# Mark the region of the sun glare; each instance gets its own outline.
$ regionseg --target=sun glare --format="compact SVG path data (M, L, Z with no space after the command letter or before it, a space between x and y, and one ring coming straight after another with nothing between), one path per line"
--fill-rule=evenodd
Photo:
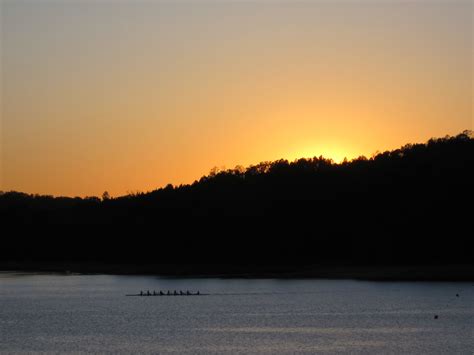
M331 159L336 163L342 163L346 157L349 161L350 159L354 158L353 154L350 154L348 149L344 149L343 147L335 145L329 144L324 144L320 145L316 145L304 147L299 149L295 149L289 156L288 160L293 160L303 158L310 158L323 156L324 158Z

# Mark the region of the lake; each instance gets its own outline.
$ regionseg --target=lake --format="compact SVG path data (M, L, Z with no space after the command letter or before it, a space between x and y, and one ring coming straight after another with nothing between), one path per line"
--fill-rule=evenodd
M182 279L138 276L33 274L0 272L0 353L38 352L183 353L223 354L228 353L288 353L445 353L472 354L474 350L474 283L398 282L373 282L342 280L214 279ZM167 297L125 297L141 290L199 291L210 295Z

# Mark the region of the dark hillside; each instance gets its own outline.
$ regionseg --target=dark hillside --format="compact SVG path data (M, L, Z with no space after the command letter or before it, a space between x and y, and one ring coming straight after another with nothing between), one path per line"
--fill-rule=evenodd
M262 163L247 168L214 172L190 185L165 187L152 192L113 198L72 198L30 195L16 192L1 193L0 198L0 217L3 227L1 257L8 262L63 261L145 264L228 263L232 264L267 263L274 265L299 264L472 264L474 259L470 244L472 240L474 161L474 139L469 131L456 136L430 140L425 144L410 144L393 151L381 153L369 159L362 157L339 165L322 157L291 162L284 160Z

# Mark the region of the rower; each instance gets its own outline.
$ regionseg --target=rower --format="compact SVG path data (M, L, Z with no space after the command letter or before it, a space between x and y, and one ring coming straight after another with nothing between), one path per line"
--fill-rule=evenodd
M164 294L160 289L160 296L163 296Z
M149 290L147 290L147 296L150 296L151 295Z
M143 296L143 291L140 291L140 296Z
M190 292L188 289L186 292L186 296L187 294L188 296L192 294Z
M177 291L175 290L174 289L174 294L175 296L178 295Z

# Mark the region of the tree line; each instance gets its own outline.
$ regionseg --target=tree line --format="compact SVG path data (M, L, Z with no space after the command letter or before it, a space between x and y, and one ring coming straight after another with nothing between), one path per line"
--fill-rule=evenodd
M146 193L136 193L113 198L106 193L101 197L70 198L26 194L19 192L1 192L0 197L0 218L4 231L13 229L14 233L2 233L2 241L10 249L2 253L6 259L34 258L77 260L107 260L117 262L149 262L222 261L235 262L271 260L275 263L298 262L411 263L415 262L444 263L471 263L474 255L468 246L472 241L471 233L474 171L474 140L471 130L457 135L431 139L423 144L408 144L398 149L379 153L369 158L363 156L337 164L323 156L292 161L282 159L250 166L224 170L215 169L192 184L176 186L171 185Z

